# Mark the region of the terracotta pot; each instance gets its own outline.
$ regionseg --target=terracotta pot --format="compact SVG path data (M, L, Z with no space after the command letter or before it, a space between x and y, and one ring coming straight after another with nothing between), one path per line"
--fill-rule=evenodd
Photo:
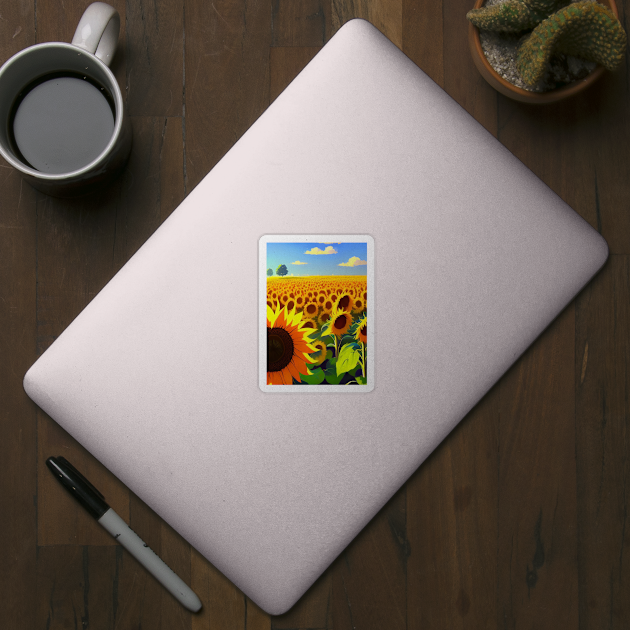
M518 101L541 104L554 102L565 99L586 89L598 80L606 70L601 66L597 66L586 78L558 88L541 93L528 91L514 85L499 75L493 68L485 56L481 44L478 28L469 22L468 31L469 45L473 60L477 68L483 77L492 87L505 96ZM610 8L618 19L618 12L614 0L600 0L600 3ZM484 4L484 0L476 0L474 9L481 8Z

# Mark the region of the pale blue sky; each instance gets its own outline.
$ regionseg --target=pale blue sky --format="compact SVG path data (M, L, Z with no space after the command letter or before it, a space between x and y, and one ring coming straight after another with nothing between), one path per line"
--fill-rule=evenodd
M300 276L327 275L344 275L367 276L367 242L351 243L283 243L267 243L267 268L273 269L275 277L278 265L286 264L289 275Z

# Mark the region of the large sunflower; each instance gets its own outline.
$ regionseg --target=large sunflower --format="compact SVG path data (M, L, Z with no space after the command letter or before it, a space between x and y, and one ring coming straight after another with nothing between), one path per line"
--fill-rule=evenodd
M335 309L332 313L330 318L332 322L331 332L338 337L340 337L347 332L352 322L352 318L349 312L345 311L340 311Z
M335 306L339 310L350 312L354 309L354 300L349 292L343 292L339 297L336 302Z
M280 308L274 311L267 306L267 385L291 385L294 378L297 382L301 382L301 375L311 374L307 366L313 362L309 355L317 350L310 340L311 329L304 328L302 317L302 313L290 312L285 308Z

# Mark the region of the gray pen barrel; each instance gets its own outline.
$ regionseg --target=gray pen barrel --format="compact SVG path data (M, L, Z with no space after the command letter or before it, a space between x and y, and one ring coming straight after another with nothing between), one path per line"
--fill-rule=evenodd
M114 510L110 508L97 521L150 572L183 606L194 612L198 611L202 605L200 600L195 594L155 553L150 547L143 542L140 538Z

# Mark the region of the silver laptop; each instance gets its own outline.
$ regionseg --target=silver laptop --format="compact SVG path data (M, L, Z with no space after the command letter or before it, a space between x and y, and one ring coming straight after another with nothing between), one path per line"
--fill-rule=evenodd
M606 262L608 250L605 240L367 21L355 20L346 24L24 376L24 386L30 397L266 612L277 615L289 609L477 402Z

